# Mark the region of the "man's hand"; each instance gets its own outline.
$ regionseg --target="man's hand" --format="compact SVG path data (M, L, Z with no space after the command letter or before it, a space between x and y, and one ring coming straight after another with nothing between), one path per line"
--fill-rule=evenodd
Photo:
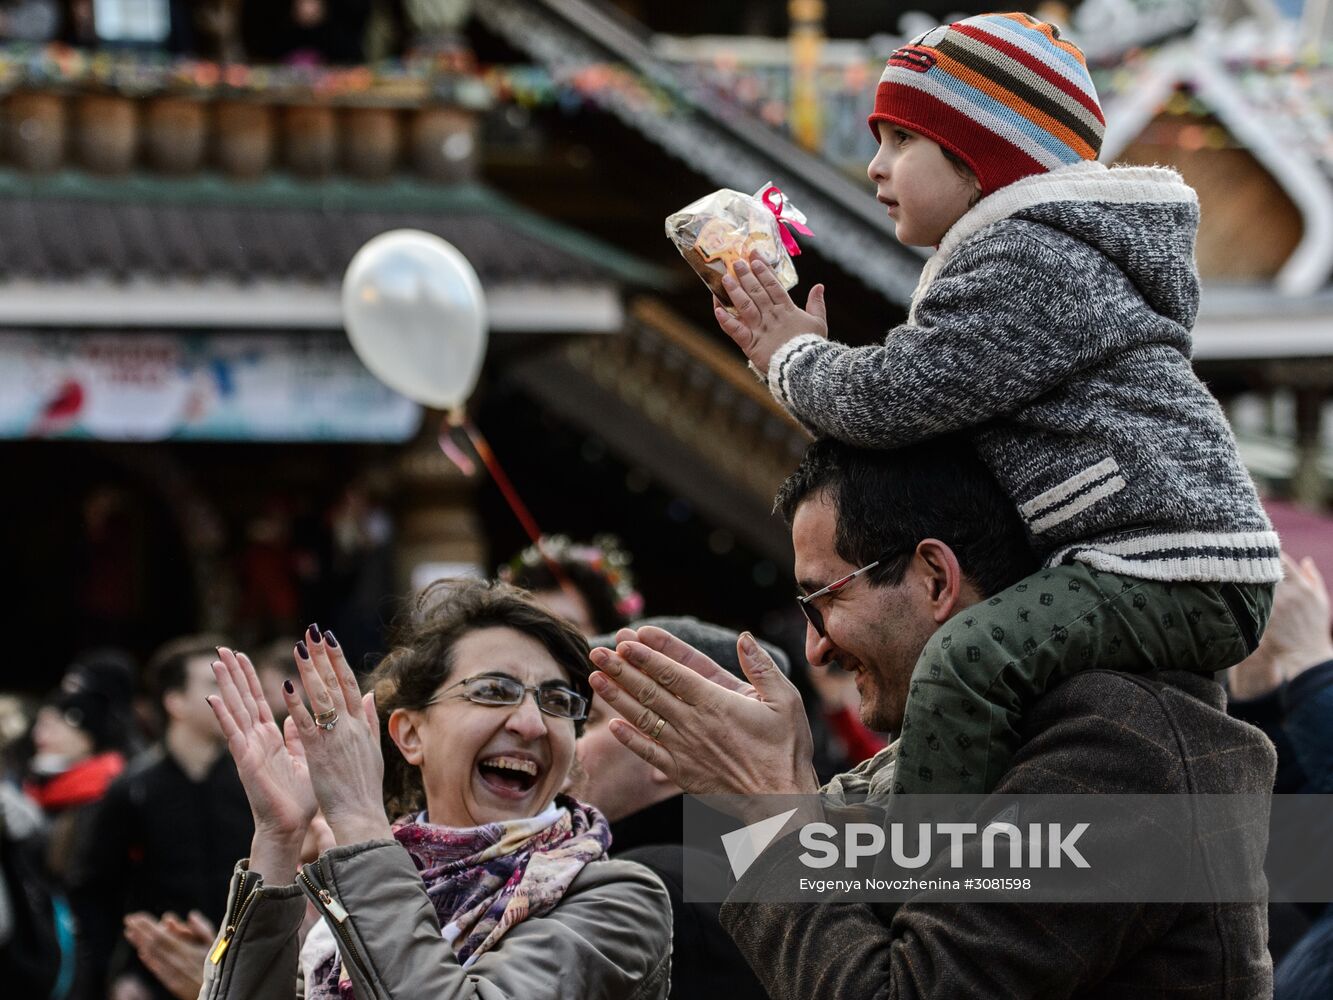
M770 267L756 256L748 266L740 260L734 264L735 279L729 274L722 279L738 315L730 314L718 299L714 298L715 317L723 330L735 341L758 371L767 379L770 361L779 348L797 336L811 334L828 337L823 284L817 284L810 290L806 311L797 307Z
M202 986L204 965L216 930L203 915L194 910L185 921L169 912L160 920L145 912L132 913L125 917L125 936L146 968L162 983L173 996L185 1000L195 1000Z
M610 729L619 741L690 794L815 794L819 788L812 766L812 737L798 691L747 632L738 641L739 660L750 684L739 681L705 655L662 629L646 626L635 633L622 630L616 650L593 649L592 660L599 669L590 678L595 689L622 718L611 721Z
M1260 697L1313 666L1333 658L1333 639L1330 635L1330 599L1322 577L1312 559L1308 557L1298 562L1283 552L1285 576L1276 588L1272 613L1256 652L1230 670L1229 684L1233 697L1242 700Z

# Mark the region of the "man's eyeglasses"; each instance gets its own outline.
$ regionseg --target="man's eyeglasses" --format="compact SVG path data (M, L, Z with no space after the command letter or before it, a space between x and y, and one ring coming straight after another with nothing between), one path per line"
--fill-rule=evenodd
M828 594L841 590L857 577L874 569L891 556L886 555L858 569L810 595L799 595L795 598L806 618L821 638L826 638L825 625L822 613L812 602Z
M519 679L505 674L483 674L464 679L440 691L426 703L426 707L445 699L446 693L461 686L463 692L452 697L462 697L476 704L495 706L514 706L521 703L526 693L531 692L540 711L554 717L579 721L586 719L589 703L587 698L557 681L548 682L537 686L524 685Z

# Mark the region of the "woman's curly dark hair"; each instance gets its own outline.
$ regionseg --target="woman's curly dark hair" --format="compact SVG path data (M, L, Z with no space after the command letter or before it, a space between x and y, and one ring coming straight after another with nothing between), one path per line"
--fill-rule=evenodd
M454 649L459 640L471 632L492 627L510 628L539 642L565 671L574 689L591 701L589 646L580 631L535 603L525 591L499 581L441 580L426 588L393 628L392 648L370 676L380 723L382 750L385 764L384 791L386 810L390 818L411 814L424 809L424 790L418 768L406 762L388 732L388 718L396 708L422 709L449 677L454 664ZM576 736L582 736L584 721L575 722Z

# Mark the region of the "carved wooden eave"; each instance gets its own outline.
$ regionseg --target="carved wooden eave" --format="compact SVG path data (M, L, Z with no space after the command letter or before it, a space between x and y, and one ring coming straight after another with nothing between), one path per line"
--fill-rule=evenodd
M1106 104L1107 129L1101 159L1111 162L1139 136L1174 92L1185 85L1251 153L1279 185L1299 211L1304 229L1298 244L1274 277L1274 287L1285 296L1313 296L1333 280L1333 180L1322 166L1305 151L1283 141L1269 117L1251 105L1217 54L1219 46L1212 32L1202 28L1185 41L1167 46L1152 55L1137 73L1133 88Z
M582 0L491 0L477 5L476 17L489 29L563 79L587 67L612 63L624 65L670 97L675 108L667 115L611 91L605 97L605 105L616 117L720 186L751 192L774 180L807 215L815 232L825 236L810 241L805 250L822 256L895 303L906 304L915 288L923 260L896 240L893 226L864 187L857 185L835 167L804 150L753 117L730 109L723 114L702 99L694 99L685 73L656 56L643 39L614 13Z
M710 520L729 529L760 553L784 563L791 559L790 534L771 508L778 485L796 466L810 439L735 356L671 313L658 301L644 296L632 302L624 335L616 338L572 338L556 350L528 357L508 367L505 376L563 421L601 439L628 463L643 468L669 489L686 498Z

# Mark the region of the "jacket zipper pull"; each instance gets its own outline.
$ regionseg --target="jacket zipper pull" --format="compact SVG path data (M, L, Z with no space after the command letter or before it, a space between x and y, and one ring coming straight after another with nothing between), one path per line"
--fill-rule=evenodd
M327 889L320 889L318 892L318 897L330 915L334 918L337 923L341 924L346 921L349 915L345 908L331 895Z
M210 963L216 966L221 960L228 948L232 937L235 931L235 927L229 925L226 930L223 936L219 941L210 955Z
M235 898L229 918L230 922L226 925L225 932L209 956L211 964L216 965L220 962L228 949L231 941L234 936L241 917L254 896L256 890L250 888L250 873L246 872L241 875Z

